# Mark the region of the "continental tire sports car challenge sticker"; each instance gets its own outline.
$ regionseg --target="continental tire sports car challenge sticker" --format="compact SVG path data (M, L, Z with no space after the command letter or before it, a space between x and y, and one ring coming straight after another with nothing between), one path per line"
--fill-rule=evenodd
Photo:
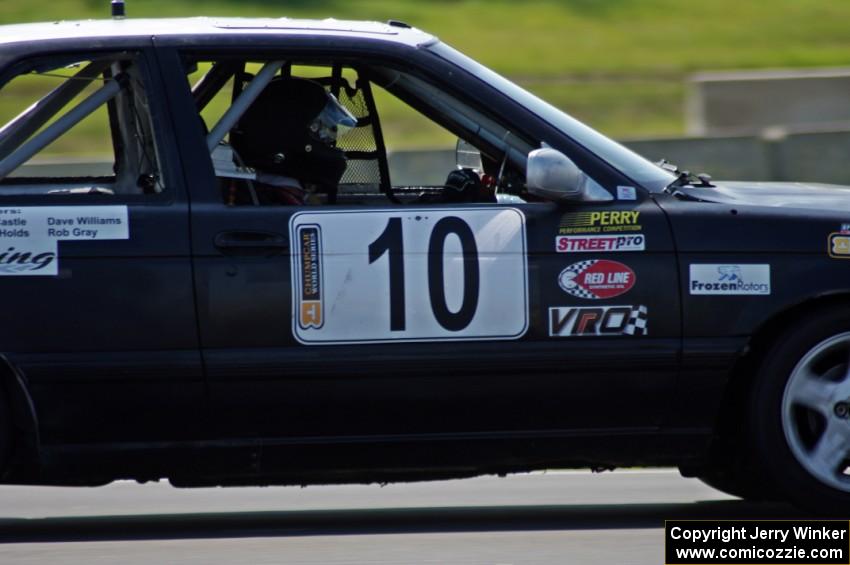
M322 271L321 228L316 225L304 225L298 227L297 236L301 259L299 266L300 270L297 281L300 290L301 302L299 324L301 328L322 328Z
M589 336L596 337L619 336L644 336L648 334L648 310L646 306L633 306L575 307L554 307L549 309L549 335L553 337L574 337Z
M831 233L828 237L828 253L831 258L840 258L845 259L850 258L850 233L842 232Z
M54 276L58 274L58 241L117 240L129 238L127 206L47 206L42 207L12 207L0 208L0 270L0 276Z
M401 341L517 340L528 328L528 295L525 218L520 209L406 208L396 210L326 210L295 213L290 220L290 239L294 242L291 263L293 278L292 333L301 344L375 343Z
M691 295L771 295L770 265L766 264L691 264L689 268L690 272L689 291Z
M629 291L635 284L635 274L631 268L619 262L606 260L587 260L570 265L561 272L558 280L560 288L572 296L585 299L604 299L616 297Z

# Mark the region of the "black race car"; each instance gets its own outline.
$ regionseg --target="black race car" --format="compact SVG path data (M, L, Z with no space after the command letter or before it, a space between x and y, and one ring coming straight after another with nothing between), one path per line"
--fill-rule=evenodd
M402 23L200 18L66 22L0 27L0 80L5 107L17 105L0 130L0 288L4 323L0 327L0 469L5 483L95 485L117 479L168 480L179 486L399 481L572 467L673 465L727 492L750 498L787 498L828 512L850 510L850 188L796 184L716 183L647 161L435 39ZM399 141L418 133L392 125L402 111L457 140L458 163L400 167Z

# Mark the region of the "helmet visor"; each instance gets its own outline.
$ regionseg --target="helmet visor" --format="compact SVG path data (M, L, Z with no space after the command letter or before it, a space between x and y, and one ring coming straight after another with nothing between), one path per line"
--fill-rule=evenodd
M354 115L341 105L332 94L327 93L327 102L322 110L312 123L310 129L319 140L328 144L333 144L357 125L357 120Z

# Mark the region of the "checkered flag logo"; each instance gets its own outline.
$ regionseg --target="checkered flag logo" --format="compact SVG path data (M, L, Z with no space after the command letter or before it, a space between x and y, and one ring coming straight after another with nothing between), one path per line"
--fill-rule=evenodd
M559 280L559 284L564 291L576 297L587 299L596 299L599 297L596 294L580 286L576 280L580 274L594 265L599 261L597 260L585 260L571 265L561 273Z
M584 260L586 261L581 261L570 266L569 270L574 272L578 274L597 263L599 260Z
M623 334L628 335L643 336L648 335L647 323L648 317L647 307L643 306L639 306L633 309L626 325L623 330Z

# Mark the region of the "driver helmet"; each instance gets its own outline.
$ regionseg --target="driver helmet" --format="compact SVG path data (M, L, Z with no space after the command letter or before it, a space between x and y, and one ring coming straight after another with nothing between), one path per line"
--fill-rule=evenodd
M336 147L338 139L358 124L356 118L317 82L301 78L277 77L269 83L242 116L230 136L230 142L244 164L262 172L292 177L303 183L316 184L328 191L334 191L346 168L345 152Z

